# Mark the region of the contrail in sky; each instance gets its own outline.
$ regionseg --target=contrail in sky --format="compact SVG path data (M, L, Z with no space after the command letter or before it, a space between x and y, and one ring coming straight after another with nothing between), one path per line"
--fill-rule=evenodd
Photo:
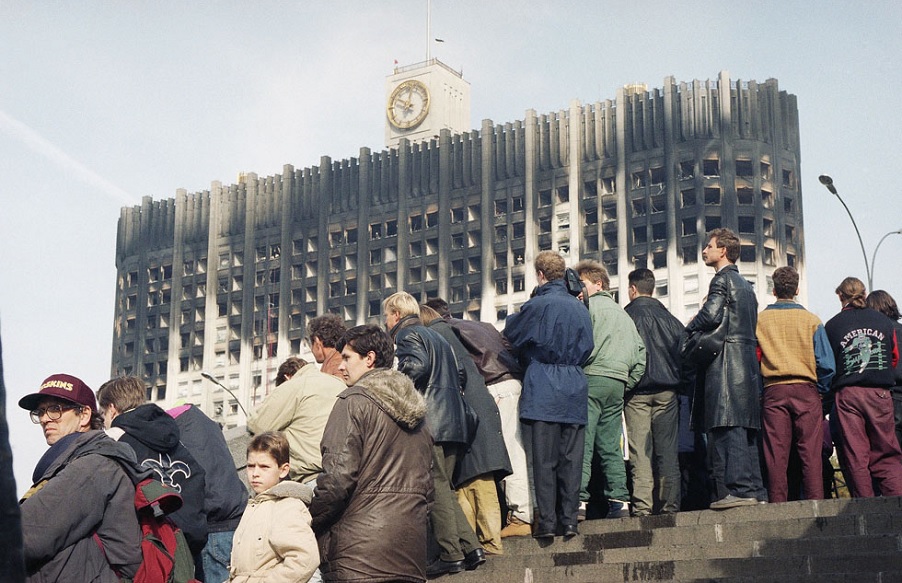
M0 131L4 132L21 141L31 149L40 154L64 169L72 172L82 181L97 188L106 194L128 205L135 204L135 197L104 178L69 155L25 124L19 121L0 110Z

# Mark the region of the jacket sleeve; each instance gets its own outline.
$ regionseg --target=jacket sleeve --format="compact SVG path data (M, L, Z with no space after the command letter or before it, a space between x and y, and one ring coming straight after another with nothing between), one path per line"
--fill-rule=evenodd
M818 389L821 394L825 394L830 391L831 383L836 371L835 358L824 328L822 324L818 324L813 337Z
M697 314L687 326L687 333L699 331L704 332L716 329L725 315L725 310L728 298L728 293L726 280L726 276L713 279L709 292L708 297L704 304Z
M415 386L419 389L428 381L431 371L430 359L422 340L416 332L403 331L396 337L396 356L398 360L398 370L413 380Z
M281 561L264 575L267 583L293 583L299 581L307 581L319 565L320 560L317 542L310 527L311 517L304 503L296 498L285 498L278 501L276 518L273 522L269 535L269 544Z
M626 390L633 390L640 381L645 373L647 361L647 353L645 345L641 337L636 332L634 342L636 342L635 361L629 372L629 377L626 386Z
M267 431L281 431L288 427L294 418L295 408L292 402L294 396L293 391L287 390L282 385L273 391L256 409L254 413L247 419L247 427L250 432L257 434Z
M44 484L42 488L23 501L21 508L23 543L26 566L40 565L80 540L91 537L102 521L105 510L112 496L110 485L117 467L115 462L99 455L86 455L70 461L64 469Z
M361 422L352 402L356 397L351 396L337 399L327 423L321 443L323 471L317 479L314 497L310 507L313 531L318 535L327 531L343 514L357 486L363 447Z

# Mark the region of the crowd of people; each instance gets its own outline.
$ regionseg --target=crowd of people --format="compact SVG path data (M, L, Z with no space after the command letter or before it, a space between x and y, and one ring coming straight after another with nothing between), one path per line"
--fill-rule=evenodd
M146 383L135 377L112 378L95 393L74 375L54 374L18 403L42 429L49 448L34 469L33 484L20 502L28 581L110 582L134 576L141 562L141 536L133 504L136 483L150 475L179 492L184 505L170 517L184 534L193 556L196 580L211 582L406 581L411 583L480 567L492 555L503 554L505 537L531 536L544 541L578 536L581 521L824 498L834 473L828 457L835 447L851 496L902 496L902 367L899 362L900 311L888 292L867 292L859 279L846 277L835 290L842 310L825 324L798 303L799 273L784 266L773 272L774 302L759 313L755 292L738 271L739 239L726 228L710 232L701 257L715 272L702 307L685 328L654 296L655 276L648 268L628 273L628 304L619 306L604 265L587 259L568 269L560 253L541 251L533 263L539 287L499 331L490 324L451 317L447 302L437 297L422 304L403 290L383 299L383 325L346 326L338 316L327 314L311 320L307 332L316 365L293 356L280 365L274 390L248 417L247 490L237 474L220 427L192 404L165 410L147 400Z

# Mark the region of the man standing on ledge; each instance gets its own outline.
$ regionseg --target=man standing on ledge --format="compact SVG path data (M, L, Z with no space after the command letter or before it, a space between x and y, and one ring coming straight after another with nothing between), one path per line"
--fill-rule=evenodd
M577 535L579 495L587 414L588 386L582 367L594 347L592 325L588 310L568 292L563 279L566 267L563 259L557 252L545 251L536 255L535 266L539 286L534 296L521 307L520 311L507 317L504 334L521 361L527 366L520 403L520 418L525 424L527 439L532 445L532 464L536 500L533 537L538 538L553 538L560 522L565 538Z
M709 508L717 510L756 504L767 499L760 471L757 436L761 426L759 395L761 381L756 351L757 300L752 286L741 276L735 264L740 254L740 241L732 231L721 227L710 232L702 256L705 264L717 270L710 284L706 302L687 327L687 333L713 334L723 321L726 328L723 346L706 370L698 372L705 377L701 394L697 394L693 408L694 423L707 432L710 470L714 484L716 501Z

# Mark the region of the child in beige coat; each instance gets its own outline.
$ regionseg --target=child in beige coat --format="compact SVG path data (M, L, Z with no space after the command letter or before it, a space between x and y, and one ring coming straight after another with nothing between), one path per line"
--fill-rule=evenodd
M312 496L312 490L296 482L285 480L289 471L289 445L282 432L266 432L254 437L247 448L247 476L254 493L235 532L231 557L229 583L306 583L320 563L316 539L310 526L311 517L307 508Z

